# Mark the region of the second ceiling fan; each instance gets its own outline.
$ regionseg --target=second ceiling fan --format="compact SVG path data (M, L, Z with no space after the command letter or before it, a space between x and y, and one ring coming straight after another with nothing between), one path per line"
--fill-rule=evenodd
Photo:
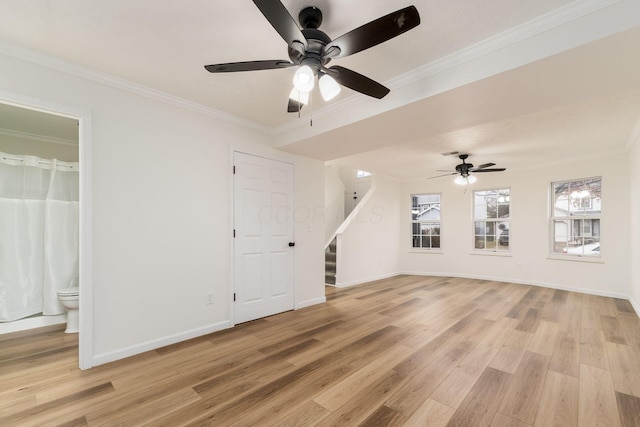
M297 112L307 103L317 77L322 97L327 101L339 94L341 85L369 96L380 99L387 95L390 90L381 84L361 74L340 66L325 66L333 59L346 57L382 43L408 31L421 23L417 9L413 6L409 6L384 16L361 26L333 40L319 28L322 22L322 12L317 7L306 7L299 13L300 28L280 0L252 0L273 27L287 43L289 60L263 60L206 65L205 70L214 73L265 70L281 68L299 67L294 76L294 86L289 99L288 112Z
M455 171L438 170L442 172L450 172L448 173L428 178L429 179L437 178L445 176L458 175L454 181L455 183L461 185L472 184L478 179L471 174L475 173L498 172L506 171L506 168L492 168L496 163L488 163L476 166L470 163L466 163L466 159L470 156L467 154L461 154L457 157L462 160L461 164L456 165Z

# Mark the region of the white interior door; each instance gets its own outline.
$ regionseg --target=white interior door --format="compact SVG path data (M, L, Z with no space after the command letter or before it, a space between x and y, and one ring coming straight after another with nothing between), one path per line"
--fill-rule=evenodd
M240 323L294 309L294 246L293 190L293 165L278 161L236 152L234 156L234 234L235 304L235 323Z

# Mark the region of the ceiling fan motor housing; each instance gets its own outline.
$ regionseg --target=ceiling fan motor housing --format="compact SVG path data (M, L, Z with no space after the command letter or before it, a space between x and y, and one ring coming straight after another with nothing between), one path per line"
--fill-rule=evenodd
M315 29L319 28L322 22L323 18L322 13L320 9L314 6L310 6L305 8L300 11L299 16L299 21L303 29Z
M469 175L469 171L474 165L470 163L466 163L465 161L468 157L468 154L462 154L458 156L462 161L463 163L458 165L455 167L456 171L460 173L463 177L467 177Z
M322 22L322 11L316 7L307 7L302 10L299 15L299 21L303 29L301 31L307 41L307 47L306 52L302 53L290 47L288 51L291 61L299 65L308 65L313 69L315 74L331 60L327 57L323 57L325 46L333 40L325 33L318 29Z

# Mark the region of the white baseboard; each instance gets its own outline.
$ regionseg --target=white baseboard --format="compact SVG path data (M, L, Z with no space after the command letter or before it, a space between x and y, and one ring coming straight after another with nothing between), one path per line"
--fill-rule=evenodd
M631 300L629 295L613 292L569 286L558 284L535 281L499 277L476 275L470 275L455 273L443 273L421 272L404 272L401 274L421 276L448 277L463 278L511 283L555 289L581 293L585 294Z
M324 303L326 302L326 298L325 296L317 298L308 300L300 302L296 304L295 310L302 309L311 306Z
M370 277L364 279L348 282L340 282L336 277L336 281L335 288L345 288L362 284L375 281L380 280L391 278L402 274L404 273L394 272L395 273L390 273L382 275Z
M32 317L4 323L0 323L0 335L10 333L59 324L63 324L66 323L66 314L62 314L58 315Z
M232 327L234 326L232 322L227 320L213 325L188 331L149 341L122 349L102 354L94 355L92 359L94 367L100 365L122 359L183 341Z

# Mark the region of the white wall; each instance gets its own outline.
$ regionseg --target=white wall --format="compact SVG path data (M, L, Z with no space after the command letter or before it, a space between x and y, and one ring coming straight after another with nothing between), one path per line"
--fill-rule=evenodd
M393 276L398 274L399 270L398 257L399 253L398 236L400 232L402 209L400 184L374 176L371 190L359 204L346 221L352 220L338 238L336 287L344 287Z
M470 277L532 284L621 297L629 296L630 270L630 240L629 163L626 155L620 154L533 170L511 171L479 176L477 183L465 189L454 184L452 179L445 178L406 185L404 189L400 259L400 270L407 273ZM589 177L603 176L603 199L601 252L603 262L597 263L549 259L549 182ZM511 257L472 254L472 190L500 188L511 188L511 224L510 231ZM442 253L420 253L410 250L409 224L410 193L442 193Z
M263 152L267 137L261 133L186 109L12 57L0 55L0 90L70 107L91 112L91 127L93 195L93 360L98 364L231 325L230 228L231 151L237 146ZM311 215L296 226L296 306L303 306L324 301L323 245L324 227L322 215ZM295 163L296 206L323 207L323 165L319 162L285 155ZM214 304L205 306L205 295L208 291L214 294ZM280 152L266 151L277 158Z
M336 166L325 166L325 181L324 185L325 193L324 207L325 217L325 243L329 241L333 236L335 232L345 219L345 187L340 177Z
M638 137L631 149L629 155L630 179L630 192L629 194L631 206L630 234L631 244L630 258L631 260L631 288L630 293L635 310L640 316L640 264L638 261L640 258L640 137Z
M354 208L357 203L361 201L368 191L371 185L371 177L365 177L359 178L356 176L358 170L349 167L338 165L331 165L335 170L344 187L343 196L344 194L344 216L347 217ZM357 196L357 200L353 198Z
M295 171L295 196L296 200L295 221L295 234L296 284L296 308L301 308L326 301L324 284L325 274L325 263L324 246L325 242L324 203L324 163L314 160L296 157Z
M68 162L78 162L79 158L78 147L74 146L59 144L48 142L38 141L26 138L4 135L0 134L0 152L11 154L33 155L45 159L56 159Z

